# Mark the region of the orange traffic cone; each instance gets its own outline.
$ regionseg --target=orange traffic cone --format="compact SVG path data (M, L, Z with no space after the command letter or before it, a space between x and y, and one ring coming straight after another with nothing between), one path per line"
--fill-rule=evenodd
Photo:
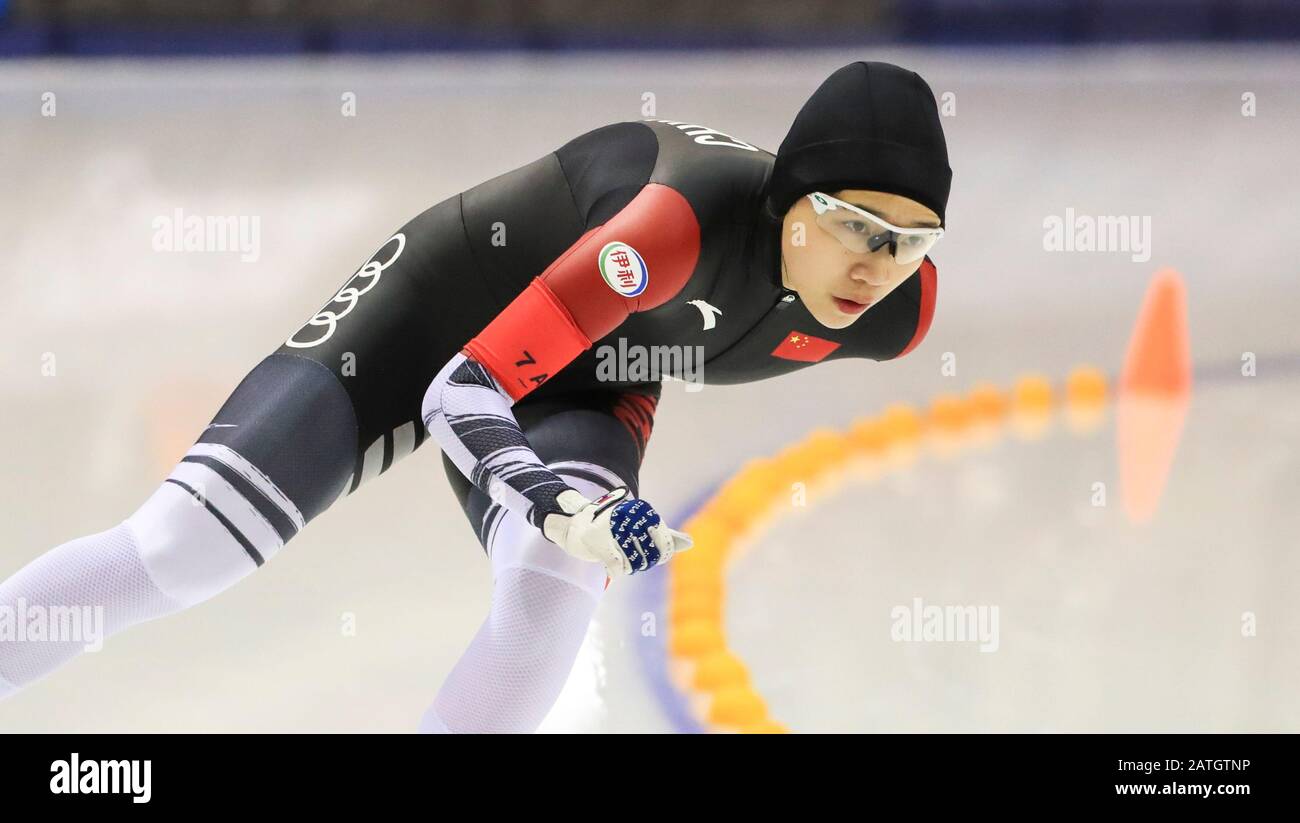
M1171 269L1162 269L1153 277L1132 332L1120 380L1117 411L1117 439L1121 492L1124 508L1131 522L1142 523L1152 519L1164 490L1180 439L1190 400L1191 386L1190 344L1187 323L1185 286L1179 274Z

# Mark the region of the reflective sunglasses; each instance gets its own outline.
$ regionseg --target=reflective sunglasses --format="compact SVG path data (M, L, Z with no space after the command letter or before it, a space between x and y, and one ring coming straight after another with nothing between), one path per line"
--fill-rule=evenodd
M944 230L938 227L912 228L897 227L858 207L821 192L814 192L806 195L813 204L818 226L834 237L848 250L855 253L872 253L888 243L891 255L898 264L907 264L921 260L944 234Z

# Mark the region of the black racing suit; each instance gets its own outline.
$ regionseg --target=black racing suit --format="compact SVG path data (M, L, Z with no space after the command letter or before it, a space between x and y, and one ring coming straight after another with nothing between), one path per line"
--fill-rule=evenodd
M764 191L775 158L766 151L703 126L662 120L614 123L589 132L537 160L433 205L388 239L321 310L243 380L198 442L227 445L265 473L302 511L298 523L278 515L272 501L255 501L286 539L303 523L422 444L429 430L440 431L448 475L482 541L502 503L539 524L564 486L544 466L567 460L578 473L586 465L608 470L596 481L608 486L611 474L634 490L659 395L659 375L616 366L635 352L660 351L679 355L655 362L669 375L712 383L748 382L784 374L826 360L848 357L888 360L905 354L923 339L933 314L937 274L927 257L915 274L846 329L823 328L779 281L781 218L765 211Z

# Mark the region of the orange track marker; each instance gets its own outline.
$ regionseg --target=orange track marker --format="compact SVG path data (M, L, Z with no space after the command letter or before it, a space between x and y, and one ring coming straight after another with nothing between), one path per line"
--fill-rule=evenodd
M1157 271L1148 289L1131 336L1120 380L1117 410L1117 442L1121 491L1124 509L1131 522L1142 523L1152 519L1164 490L1181 436L1191 393L1191 358L1186 312L1186 289L1180 275L1170 268Z

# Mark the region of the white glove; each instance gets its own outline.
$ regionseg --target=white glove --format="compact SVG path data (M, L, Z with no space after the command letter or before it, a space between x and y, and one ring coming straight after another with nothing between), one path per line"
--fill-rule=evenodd
M578 491L569 489L559 494L556 500L567 514L548 514L543 523L543 535L571 555L584 560L601 563L610 577L634 574L666 562L676 552L688 549L694 544L687 534L668 528L648 502L631 496L628 488L619 486L592 502Z

